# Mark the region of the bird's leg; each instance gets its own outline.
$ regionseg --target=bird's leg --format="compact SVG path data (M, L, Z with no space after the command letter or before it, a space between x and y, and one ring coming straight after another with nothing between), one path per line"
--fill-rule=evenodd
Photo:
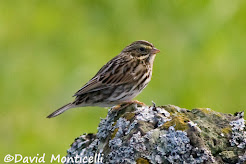
M137 100L134 100L130 101L124 102L120 104L113 107L112 110L120 110L129 106L133 104L137 104L139 106L145 106L145 104L144 103Z
M131 101L132 104L136 104L140 106L146 106L144 103L137 100L135 100Z
M113 107L112 110L115 110L113 111L117 110L118 110L118 111L127 107L132 104L125 102L123 103L122 103Z

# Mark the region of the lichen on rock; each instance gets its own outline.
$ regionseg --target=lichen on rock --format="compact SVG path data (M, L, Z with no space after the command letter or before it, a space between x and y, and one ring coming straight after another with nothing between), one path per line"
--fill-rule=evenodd
M238 119L230 122L230 124L232 127L232 133L230 141L232 147L233 146L237 146L238 148L245 149L246 147L246 137L245 124L245 120L243 118L244 114L242 111L241 113L237 113L237 115L235 115L239 118Z
M243 118L243 113L239 113L235 115L219 113L207 108L202 108L190 110L182 108L172 105L168 105L159 107L153 106L137 106L136 103L131 105L127 105L120 109L112 108L105 119L102 119L98 127L98 132L96 135L90 134L80 136L76 139L67 152L67 157L76 157L95 156L100 153L104 160L92 162L95 163L138 163L151 163L155 164L162 163L192 163L196 164L203 163L242 163L246 162L246 145L245 122ZM71 161L66 164L76 163Z

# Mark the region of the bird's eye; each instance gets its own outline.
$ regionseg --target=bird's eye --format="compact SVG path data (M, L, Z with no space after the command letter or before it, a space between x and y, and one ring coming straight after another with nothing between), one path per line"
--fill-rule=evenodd
M145 51L145 48L144 47L140 47L140 51L143 51L141 52Z

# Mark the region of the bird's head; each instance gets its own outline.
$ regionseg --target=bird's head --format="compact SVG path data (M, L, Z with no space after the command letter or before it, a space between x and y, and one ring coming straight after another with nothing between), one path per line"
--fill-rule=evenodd
M153 44L147 41L141 40L137 41L136 41L130 44L130 45L125 48L124 48L122 52L126 53L134 58L141 60L150 60L150 59L155 57L155 54L159 53L161 51L159 50L153 46Z

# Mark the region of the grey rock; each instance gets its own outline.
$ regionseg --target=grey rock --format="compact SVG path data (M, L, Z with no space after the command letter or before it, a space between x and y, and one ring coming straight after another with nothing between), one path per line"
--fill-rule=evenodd
M200 108L189 110L172 105L168 105L159 107L153 106L139 106L132 104L120 109L116 109L112 108L105 119L102 119L98 127L98 132L96 135L90 134L85 134L75 139L71 147L67 152L67 158L81 157L82 158L91 156L95 158L94 163L108 163L112 164L123 163L150 163L157 164L161 163L165 164L174 163L181 164L190 163L194 164L227 163L236 163L240 164L246 162L246 134L245 121L243 118L243 111L234 115L216 112L208 108ZM71 164L76 162L69 161L65 164ZM100 159L96 158L100 155Z

